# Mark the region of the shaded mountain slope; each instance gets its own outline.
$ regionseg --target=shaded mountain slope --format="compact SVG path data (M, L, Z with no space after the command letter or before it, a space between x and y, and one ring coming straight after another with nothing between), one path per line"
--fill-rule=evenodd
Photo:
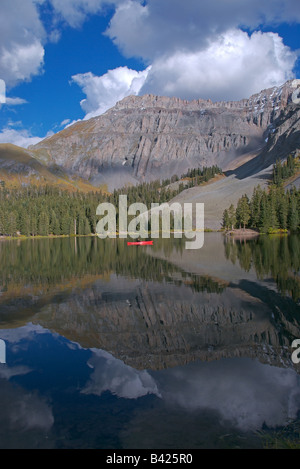
M14 188L31 184L42 186L47 184L57 186L67 190L74 191L79 190L86 191L97 190L91 184L79 177L71 178L63 169L56 165L48 167L41 163L40 161L33 157L31 153L24 149L11 144L0 144L0 180L5 187Z

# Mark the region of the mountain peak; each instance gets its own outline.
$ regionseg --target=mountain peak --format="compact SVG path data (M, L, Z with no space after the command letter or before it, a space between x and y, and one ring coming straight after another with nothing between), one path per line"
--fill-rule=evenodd
M128 96L117 102L115 106L108 110L107 112L125 109L139 108L142 110L145 108L153 108L158 107L168 109L184 108L190 110L196 110L200 108L217 108L222 107L237 108L250 106L255 103L270 99L270 97L274 104L282 100L285 106L291 98L293 92L300 84L300 80L295 80L290 80L279 86L276 86L262 90L254 94L249 97L234 101L216 101L214 102L210 99L202 99L202 98L190 100L183 99L176 97L172 97L149 94L137 96L133 95Z
M269 133L274 131L280 116L289 106L293 107L292 96L300 81L291 80L278 87L269 88L239 101L217 102L201 99L189 101L178 98L150 95L125 97L104 114L86 121L79 122L70 127L30 148L33 155L47 164L57 164L72 175L79 175L95 184L107 183L111 189L127 183L132 184L147 180L170 177L174 174L182 175L188 168L216 165L224 169L238 158L250 153L255 156L266 146Z

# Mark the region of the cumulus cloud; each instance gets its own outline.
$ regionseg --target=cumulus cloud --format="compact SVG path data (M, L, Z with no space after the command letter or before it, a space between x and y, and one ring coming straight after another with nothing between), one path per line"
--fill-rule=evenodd
M37 144L38 143L45 138L53 135L53 131L49 131L46 136L42 138L34 136L26 129L16 129L9 127L5 127L0 132L0 143L10 143L24 148L28 148L28 146Z
M43 8L47 4L46 0L1 0L0 33L0 76L6 83L7 87L13 87L21 82L30 80L35 76L43 72L45 51L44 46L46 42L58 42L61 36L61 32L58 26L59 19L63 20L72 27L79 27L89 14L96 14L101 11L103 4L113 3L118 3L118 0L49 0L53 8L52 22L47 25L48 31L42 21L40 15L40 8Z
M126 0L117 7L106 33L124 54L129 57L135 56L141 58L152 67L139 94L148 93L181 97L187 99L201 98L224 99L239 99L265 88L278 85L294 77L293 71L297 58L297 53L291 51L277 34L253 31L262 25L269 25L287 21L300 22L300 12L296 0L271 0L267 2L256 0L231 0L227 2L223 0L190 0L183 5L182 0L149 0L143 3L133 0ZM253 32L248 34L242 28Z
M46 33L43 25L40 20L36 4L33 0L2 0L1 5L0 28L0 69L1 77L6 83L8 87L15 86L18 82L29 80L35 75L41 73L44 61L44 50L43 43L46 37Z
M209 42L230 29L243 27L253 29L266 25L288 21L300 21L300 14L298 0L269 0L265 2L258 0L227 0L189 0L183 3L182 0L147 0L147 2L141 2L137 0L125 0L117 7L106 33L126 56L137 56L151 61L166 54L173 54L178 51L193 52L207 47Z
M248 97L252 94L266 88L280 85L287 80L293 78L293 68L298 55L284 45L282 39L277 34L269 33L254 32L251 36L240 30L235 29L226 32L211 42L207 48L192 52L176 52L172 55L156 59L139 94L150 93L171 96L176 96L188 99L200 98L216 100L234 100Z
M90 72L83 74L77 74L72 77L73 82L80 86L86 95L86 99L81 101L81 106L86 114L85 120L103 113L108 109L114 106L116 102L130 95L137 95L144 84L150 70L150 67L140 72L132 70L127 67L120 67L113 70L110 70L105 74L101 76L96 76Z
M77 29L92 15L107 13L105 8L109 7L112 15L106 34L126 57L140 57L145 65L145 71L135 71L123 66L110 71L101 77L90 72L73 75L73 82L81 87L86 96L81 103L86 119L101 114L127 95L150 93L161 95L175 95L186 99L209 98L215 100L247 97L263 88L281 84L288 79L294 77L293 71L297 58L296 52L292 52L277 34L256 32L262 26L278 24L284 22L300 22L299 0L242 0L188 0L184 3L180 0L6 0L2 0L0 23L0 76L10 88L43 72L45 53L44 47L47 41L58 42L63 31L62 22ZM13 135L12 130L3 129L0 139L5 136L18 141L34 138L30 135ZM46 7L49 22L43 24L39 10ZM9 105L22 104L11 98Z
M0 61L0 66L2 75L8 84L9 85L13 85L21 81L25 81L30 79L41 72L41 66L43 65L44 53L44 49L40 42L37 40L30 44L24 45L19 44L13 45L8 49L3 48Z
M250 35L239 29L232 29L211 40L206 48L193 51L177 51L172 54L155 58L152 64L143 71L139 72L123 67L108 71L105 75L99 77L91 73L79 74L72 77L73 82L81 87L86 96L81 102L81 106L86 114L85 119L100 115L113 106L120 100L129 95L153 94L167 96L175 96L184 99L191 99L234 100L245 98L263 89L279 85L294 77L293 68L298 55L285 45L279 34L255 32Z
M101 13L107 5L116 5L122 2L124 0L56 0L50 0L58 19L62 19L63 20L72 27L77 27L81 26L88 16Z
M51 0L51 3L56 13L72 27L77 27L81 25L85 19L87 14L94 14L99 13L103 5L104 1L102 0Z

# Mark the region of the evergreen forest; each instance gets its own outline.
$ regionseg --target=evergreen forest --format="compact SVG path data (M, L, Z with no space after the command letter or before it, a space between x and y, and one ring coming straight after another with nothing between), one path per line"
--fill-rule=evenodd
M270 233L278 231L298 232L300 229L300 190L293 186L287 190L284 185L285 181L295 174L298 163L290 154L287 160L283 165L279 159L274 165L272 179L267 189L262 189L260 185L256 186L250 199L246 194L239 199L235 208L233 204L223 212L223 227L227 230L231 230L237 228L247 228L256 230L262 233Z
M125 187L110 194L102 192L71 192L51 186L28 186L17 189L7 189L4 184L0 184L0 236L24 236L28 237L45 236L57 236L88 235L96 233L96 227L99 217L95 214L99 203L107 202L111 203L116 207L118 216L118 199L121 194L127 195L128 205L139 201L150 207L153 202L161 204L170 200L183 190L206 182L217 174L221 174L223 172L216 166L190 170L180 178L176 175L169 179L140 184L136 186Z

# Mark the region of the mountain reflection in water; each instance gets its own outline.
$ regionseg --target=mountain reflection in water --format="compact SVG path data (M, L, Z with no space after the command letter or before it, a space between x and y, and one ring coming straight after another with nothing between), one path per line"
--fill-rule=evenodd
M255 432L264 426L275 427L297 418L300 406L299 366L291 361L293 339L300 338L299 290L300 238L296 236L284 237L263 237L245 242L233 241L218 233L207 233L205 237L204 247L196 252L185 250L184 240L155 240L153 247L127 247L126 240L100 240L94 237L0 242L0 338L7 343L7 363L0 365L1 393L0 447L72 447L131 448L254 447L260 444ZM98 428L99 419L106 424L106 433Z

